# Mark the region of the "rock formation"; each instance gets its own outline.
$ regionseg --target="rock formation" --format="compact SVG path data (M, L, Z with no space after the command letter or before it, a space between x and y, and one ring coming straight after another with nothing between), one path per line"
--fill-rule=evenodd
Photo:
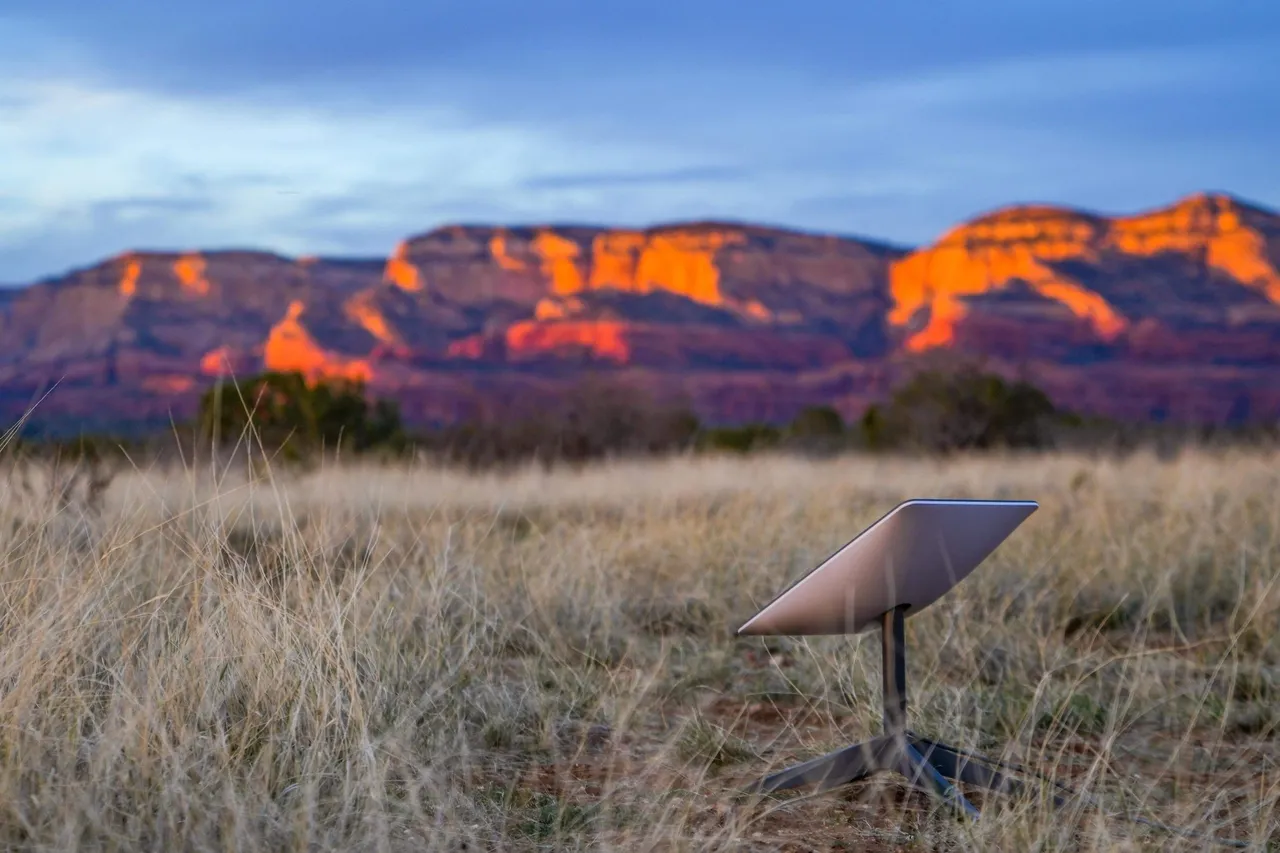
M362 379L377 393L397 397L410 421L440 422L473 416L497 400L532 407L590 374L608 373L662 397L690 402L708 420L785 419L807 404L831 403L853 418L926 358L982 359L996 369L1027 375L1067 408L1124 418L1218 422L1278 417L1280 405L1280 216L1226 195L1199 194L1147 214L1113 217L1045 205L1010 207L975 218L915 252L856 239L726 223L688 223L637 230L579 227L444 227L404 240L385 261L286 257L264 252L129 253L0 295L0 413L10 422L56 382L37 417L64 424L128 426L190 415L201 392L219 378L271 369Z

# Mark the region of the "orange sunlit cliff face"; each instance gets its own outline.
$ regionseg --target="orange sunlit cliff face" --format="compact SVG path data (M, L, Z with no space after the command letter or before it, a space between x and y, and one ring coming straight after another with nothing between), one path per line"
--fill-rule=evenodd
M583 321L556 322L548 324L526 321L514 324L506 330L505 341L508 353L518 359L571 350L585 351L593 358L623 364L630 362L631 351L626 339L626 323L612 321L591 322Z
M232 358L229 348L224 345L204 354L201 359L200 364L201 373L207 376L225 376L231 373Z
M1125 320L1101 296L1053 270L1046 262L1074 258L1089 250L1093 242L1093 223L1082 217L1063 216L1060 212L1033 208L1020 208L992 215L954 229L934 245L903 258L890 267L890 289L894 304L888 318L890 323L901 326L911 320L922 307L929 310L928 324L906 340L907 350L918 351L947 345L953 341L955 325L965 316L964 297L987 293L1004 287L1015 280L1022 280L1043 296L1065 305L1073 314L1088 321L1102 338L1112 338L1125 327Z
M1240 206L1229 197L1200 194L1190 197L1169 209L1145 215L1115 219L1108 235L1112 245L1124 252L1148 256L1164 252L1201 255L1209 266L1261 291L1273 302L1280 304L1280 273L1271 262L1266 244L1261 235L1246 226Z
M621 232L602 234L595 239L592 253L594 262L589 283L592 288L613 288L641 293L665 290L703 304L720 307L726 304L719 286L720 275L715 256L724 246L744 242L742 233L725 231L691 232L674 231L649 235Z
M501 229L492 236L489 243L490 254L500 268L507 271L520 272L525 272L528 268L523 261L509 254L507 246L507 234Z
M422 291L424 284L420 271L413 263L408 260L408 244L402 241L397 246L387 262L384 273L384 279L403 290L410 293Z
M888 319L893 325L904 326L922 309L928 309L927 325L907 337L906 349L918 352L952 343L956 325L966 315L964 297L996 291L1020 279L1045 298L1058 302L1091 325L1102 339L1111 339L1126 328L1129 322L1099 294L1052 267L1052 262L1069 260L1096 261L1106 252L1146 255L1168 252L1203 255L1209 265L1259 289L1280 303L1280 277L1267 261L1265 244L1256 233L1243 227L1238 210L1230 199L1198 195L1170 209L1144 215L1109 220L1054 208L1026 206L1000 211L954 229L935 244L899 260L891 267L890 288L894 303Z
M631 349L627 340L628 324L620 321L598 321L568 320L549 322L541 320L527 320L515 323L505 329L501 336L507 357L515 361L520 361L547 356L587 355L593 359L622 364L630 363ZM486 356L486 334L477 334L454 341L446 349L450 359L477 360Z
M299 301L292 301L285 317L272 328L263 349L263 359L266 369L280 372L299 371L310 380L329 378L367 381L372 377L372 372L366 360L346 359L327 352L316 343L300 321L306 307Z
M206 263L201 255L193 253L185 255L177 260L174 265L174 272L184 291L196 296L207 296L210 289L209 280L205 277Z
M119 285L119 292L126 297L131 297L135 295L142 268L141 260L131 256L125 256L125 267Z
M373 301L371 292L363 291L350 298L344 305L344 314L366 331L379 342L393 347L401 345L399 339Z
M583 288L583 279L580 267L580 249L576 243L550 231L545 231L538 234L533 243L533 248L540 260L542 273L548 282L552 293L559 296L566 296L580 292Z
M745 234L734 230L672 229L664 232L647 232L620 230L602 232L594 238L585 258L578 244L551 231L540 232L532 243L540 268L549 284L551 296L538 307L538 316L565 316L573 312L572 297L585 291L609 289L639 294L666 291L705 305L736 310L758 319L768 318L769 312L757 301L741 304L726 298L720 288L720 271L716 256L724 247L745 243ZM507 256L505 242L491 242L491 253L504 269L523 269L519 262Z

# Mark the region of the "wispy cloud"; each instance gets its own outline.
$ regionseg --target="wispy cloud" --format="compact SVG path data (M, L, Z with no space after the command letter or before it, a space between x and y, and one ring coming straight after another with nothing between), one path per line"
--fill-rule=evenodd
M89 208L89 218L110 223L132 220L145 219L157 216L210 212L214 207L212 200L206 197L160 196L150 197L124 197L95 202Z
M526 179L520 185L527 189L550 189L601 188L638 185L645 186L684 184L716 184L743 181L751 176L750 171L742 168L713 166L692 166L683 168L654 171L624 171L596 173L543 174Z
M587 44L571 57L551 50L565 35L550 25L537 30L545 56L522 41L519 63L494 59L524 36L509 18L495 19L493 41L440 46L429 62L393 63L377 50L353 48L331 3L275 54L264 46L249 0L238 0L244 26L220 18L203 31L157 0L136 0L98 23L146 27L147 38L171 37L151 55L142 36L81 46L36 28L0 39L0 280L26 280L134 247L256 246L289 253L385 254L398 238L450 221L594 221L636 226L674 218L731 217L917 242L986 207L1027 199L1117 209L1152 205L1201 186L1227 188L1272 204L1280 203L1280 179L1269 165L1280 102L1263 72L1280 46L1266 38L1172 47L1110 45L1025 55L1007 50L952 56L947 38L904 34L898 50L862 39L856 52L814 23L790 24L776 51L746 51L719 62L725 43L696 55L696 33L715 33L715 19L663 10L689 27L672 37L682 50L634 63L641 46L621 30L616 45ZM759 15L743 13L760 27L748 32L738 17L727 23L738 49L767 44L770 33ZM103 43L142 62L131 75L102 70ZM67 0L56 0L54 21L88 40L90 34ZM1022 4L989 0L976 15L1033 19ZM957 13L954 23L984 45L978 26ZM217 74L228 56L254 72ZM190 67L179 68L176 44L192 55ZM805 57L803 31L812 32L813 57ZM361 17L349 28L373 32ZM183 73L192 85L168 85Z
M0 210L0 252L51 231L101 236L101 249L115 251L111 222L161 219L155 239L198 245L205 242L262 242L291 251L313 250L303 215L334 216L338 208L323 209L323 199L348 198L348 214L358 207L393 230L407 228L417 215L438 208L441 199L501 197L516 190L529 175L552 170L567 173L582 166L621 174L628 163L656 171L670 167L653 150L594 149L537 128L496 121L478 125L448 108L371 109L361 114L342 114L302 105L284 109L237 100L176 98L156 93L94 87L83 82L45 83L0 82L0 94L18 105L11 121L0 122L0 183L15 202Z

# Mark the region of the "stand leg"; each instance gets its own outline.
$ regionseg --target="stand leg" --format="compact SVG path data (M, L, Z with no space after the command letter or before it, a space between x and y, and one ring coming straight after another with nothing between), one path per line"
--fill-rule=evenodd
M912 737L913 743L929 763L945 778L969 784L995 792L1016 796L1026 790L1024 785L976 759L965 755L950 747L924 738ZM1058 807L1066 805L1066 799L1056 794L1052 799Z
M901 735L906 733L907 701L905 683L906 677L904 624L906 607L899 607L882 614L882 698L883 708L882 717L885 736Z
M767 793L816 783L818 792L826 791L864 778L880 770L893 769L892 765L887 766L881 761L886 747L883 737L841 749L779 772L763 779L749 790L753 792Z
M930 789L944 801L970 818L978 818L979 812L963 794L936 769L934 765L927 761L913 744L908 743L900 756L898 770L913 785Z
M945 745L924 738L914 737L911 741L928 762L945 778L975 785L996 792L1008 794L1018 794L1022 786L998 771L982 764Z

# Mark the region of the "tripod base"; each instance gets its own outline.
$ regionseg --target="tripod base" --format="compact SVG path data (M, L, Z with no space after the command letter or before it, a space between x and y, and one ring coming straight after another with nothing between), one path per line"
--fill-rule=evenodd
M813 784L821 792L864 779L877 772L892 771L905 777L914 786L933 792L958 811L971 818L978 818L978 811L953 783L962 782L996 792L1016 795L1022 791L1023 785L967 753L911 733L906 727L907 706L905 688L904 606L883 613L882 634L884 698L884 734L871 740L830 753L764 778L748 789L746 793L767 793ZM1055 805L1064 805L1062 798L1054 796Z
M978 818L979 812L953 783L962 782L1000 793L1017 794L1023 789L1018 782L950 747L909 733L900 736L886 735L824 755L764 778L747 790L752 793L768 793L814 784L818 793L865 779L878 772L889 771L903 776L914 786L930 791L957 810L971 818Z

